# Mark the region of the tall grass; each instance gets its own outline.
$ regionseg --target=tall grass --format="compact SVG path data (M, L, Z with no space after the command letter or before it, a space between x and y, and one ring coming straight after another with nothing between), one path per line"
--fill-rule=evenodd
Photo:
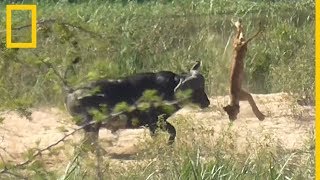
M270 179L314 179L314 151L310 149L310 145L314 145L314 139L310 138L310 142L306 142L306 147L299 150L288 150L283 147L278 139L272 139L268 135L264 138L255 143L251 139L241 154L238 148L237 135L231 129L227 128L218 134L213 134L209 131L203 128L197 129L196 133L190 133L189 123L184 119L178 119L179 127L185 130L189 130L179 132L182 138L178 138L175 146L171 147L165 144L166 140L162 135L152 140L148 140L139 144L139 153L119 161L116 163L105 157L102 164L103 175L105 179L188 179L192 179L196 180L201 179ZM69 167L64 173L63 177L75 177L70 179L76 179L80 177L84 179L94 179L96 176L95 170L94 159L87 155L83 156L76 156L75 160L71 158ZM209 138L217 138L213 142ZM208 141L200 141L204 139Z
M3 106L9 106L11 101L18 99L23 102L44 103L56 104L61 102L60 82L55 75L42 64L38 59L45 59L51 62L62 71L67 64L78 56L82 59L76 70L76 75L70 75L69 80L74 84L102 77L113 78L139 72L165 70L170 70L178 72L186 71L195 60L201 60L204 66L202 70L206 78L207 90L210 95L224 95L228 93L228 84L229 70L232 50L231 46L233 31L231 19L242 18L245 24L247 36L252 34L257 30L257 26L260 21L266 26L263 35L253 41L249 46L249 50L246 59L246 86L252 93L268 93L281 91L292 92L313 97L314 83L314 1L297 1L257 2L245 0L237 1L226 1L212 0L210 1L150 1L142 3L119 1L83 1L76 3L70 3L63 1L37 1L38 20L55 19L59 22L68 23L77 27L72 27L58 23L47 23L38 26L38 43L36 49L21 49L17 50L5 48L5 32L1 32L2 45L0 57L1 83L0 89L2 96L1 101ZM29 23L28 18L21 16L13 16L14 22L13 26L18 27ZM23 39L30 35L30 27L22 30L14 30L13 35L18 38ZM1 10L1 24L5 24L5 13ZM6 28L1 26L1 31Z

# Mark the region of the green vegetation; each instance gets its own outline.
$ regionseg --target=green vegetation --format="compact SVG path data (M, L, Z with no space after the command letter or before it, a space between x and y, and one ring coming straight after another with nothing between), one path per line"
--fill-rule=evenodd
M113 78L139 72L165 70L180 72L186 71L197 60L201 60L203 64L202 71L206 79L206 89L210 96L228 94L230 61L232 56L232 37L234 29L230 19L242 18L246 29L247 37L251 36L257 29L260 21L265 25L264 33L249 45L246 61L245 87L253 93L269 93L283 91L313 98L314 84L314 53L314 1L308 0L287 1L283 0L268 1L262 0L201 0L197 1L187 0L138 0L134 1L120 0L98 1L72 0L38 0L37 5L38 19L37 36L38 40L36 49L5 49L5 15L4 6L7 1L0 3L0 79L0 109L15 109L29 117L28 107L44 105L61 106L63 102L61 80L42 61L50 61L62 75L67 66L76 58L82 59L75 67L75 72L68 73L68 82L74 86L102 77ZM307 149L302 152L289 152L284 150L277 144L266 144L257 148L253 154L247 153L239 155L232 147L232 137L227 134L214 144L202 142L181 144L179 148L158 147L164 142L146 145L148 150L136 156L135 159L146 159L158 156L157 161L141 165L134 164L129 172L127 167L112 170L108 169L108 160L102 161L105 176L120 179L270 179L314 179L314 149ZM22 173L30 175L34 179L55 179L65 172L65 179L77 179L81 177L93 180L95 172L95 162L90 162L87 156L84 164L77 155L70 165L68 171L62 169L51 171L44 168L41 161L34 162ZM30 27L13 30L13 42L23 42L30 40ZM23 16L28 13L13 13L13 28L21 27L30 23L30 19ZM306 146L313 146L313 139ZM179 136L190 137L186 133ZM27 0L23 3L37 2ZM119 109L127 108L122 104Z
M196 60L201 60L204 64L202 71L207 79L207 90L210 95L228 95L228 84L231 55L232 51L230 38L234 30L230 19L242 17L248 36L252 35L257 29L258 22L262 22L266 27L264 33L250 44L246 60L246 86L252 93L267 93L283 91L296 93L313 97L314 83L314 2L310 0L306 1L278 1L273 3L262 1L257 2L244 0L236 2L215 0L211 1L150 1L143 3L128 2L124 4L117 1L108 2L100 1L85 1L78 3L43 1L38 1L38 21L44 20L55 19L55 22L49 21L38 25L38 41L36 49L5 49L5 31L0 34L1 39L0 69L1 77L0 81L1 105L8 108L16 101L26 105L43 103L56 104L62 103L61 83L54 73L43 64L39 59L50 61L62 72L67 65L77 57L82 58L74 73L68 76L71 83L76 84L103 77L113 78L139 72L163 70L170 70L180 72L185 71ZM27 39L30 35L30 27L13 31L13 39ZM30 19L13 14L13 27L20 27L29 23ZM5 11L1 10L0 15L0 24L5 25ZM2 26L1 31L6 28Z

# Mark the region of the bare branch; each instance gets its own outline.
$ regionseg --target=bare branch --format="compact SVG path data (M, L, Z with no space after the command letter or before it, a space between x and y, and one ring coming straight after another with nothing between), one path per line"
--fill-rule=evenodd
M257 34L255 34L247 40L243 43L246 44L247 44L256 37L262 32L262 29L260 29L255 33Z
M88 34L97 38L101 38L103 37L102 35L92 31L90 31L80 26L75 25L67 22L62 22L58 20L54 19L49 19L45 20L40 20L35 24L40 25L44 25L56 23L59 24L73 28L77 29ZM27 25L17 27L13 27L12 30L21 30L27 28L31 26L31 24L27 24ZM4 31L0 31L2 32L6 32L6 30L2 30Z
M65 78L63 78L53 65L51 63L47 62L44 60L40 58L38 59L50 69L52 69L54 73L59 79L63 84L63 88L67 93L73 91L73 90L69 85ZM38 56L36 53L35 55L38 57Z
M251 37L242 44L247 44L261 33L263 30L261 22L259 24L259 28L257 32Z
M3 147L0 147L0 149L10 156L13 160L15 157Z

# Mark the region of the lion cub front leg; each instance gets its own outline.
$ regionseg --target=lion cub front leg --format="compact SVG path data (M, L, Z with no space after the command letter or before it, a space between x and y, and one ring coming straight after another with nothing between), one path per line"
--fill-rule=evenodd
M263 121L265 119L265 115L261 113L261 112L258 108L251 94L242 89L241 90L239 94L239 97L240 101L248 101L256 117L261 121Z

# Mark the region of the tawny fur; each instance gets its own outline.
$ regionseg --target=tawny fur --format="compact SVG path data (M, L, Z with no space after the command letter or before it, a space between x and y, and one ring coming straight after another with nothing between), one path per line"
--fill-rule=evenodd
M244 71L244 60L247 50L247 44L261 32L261 29L253 36L247 40L245 40L244 35L244 31L240 21L238 21L233 24L236 26L236 35L233 44L233 56L231 69L230 86L230 104L223 108L227 113L229 115L229 119L233 121L233 120L237 119L237 115L240 111L239 101L248 101L256 117L260 120L264 120L265 115L261 113L256 104L253 98L250 93L242 89L242 83Z

